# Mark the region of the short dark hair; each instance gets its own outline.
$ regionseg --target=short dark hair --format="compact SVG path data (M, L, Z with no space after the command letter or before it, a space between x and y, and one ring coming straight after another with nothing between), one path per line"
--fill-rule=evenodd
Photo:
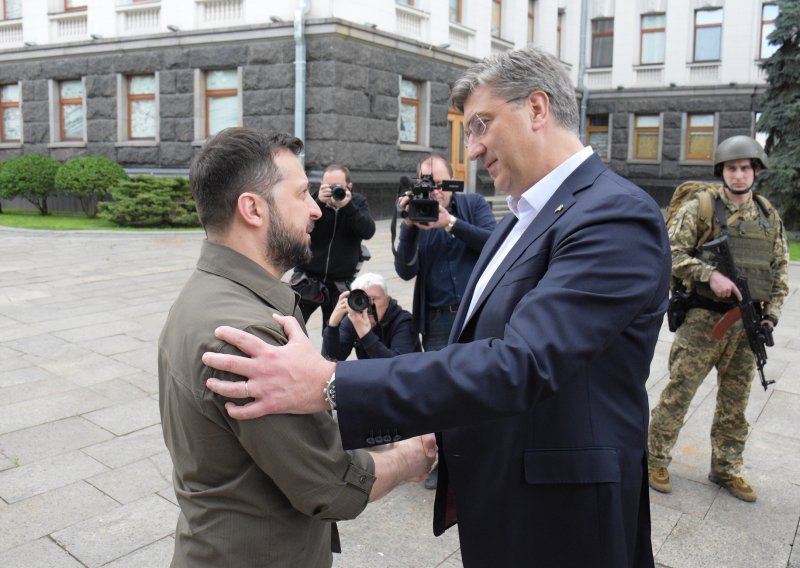
M274 161L275 153L284 148L298 156L304 145L301 140L288 134L267 135L253 129L241 127L226 128L204 144L202 149L192 162L189 175L190 186L196 203L200 220L206 231L226 229L232 218L239 196L245 192L255 192L271 202L271 188L281 180L281 175Z
M335 164L335 163L327 166L323 171L323 176L330 171L339 171L343 172L345 176L345 180L347 184L351 183L350 172L349 168L341 164Z
M417 167L417 175L419 176L421 172L422 165L426 162L431 162L431 169L433 165L432 161L437 160L444 164L448 172L448 175L451 179L453 176L453 170L451 162L443 156L439 154L430 154L418 160Z

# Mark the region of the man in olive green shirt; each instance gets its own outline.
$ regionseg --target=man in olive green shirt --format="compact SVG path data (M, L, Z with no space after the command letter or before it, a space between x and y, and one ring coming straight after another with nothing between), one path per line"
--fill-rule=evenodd
M196 268L172 308L159 340L159 398L164 437L174 464L174 485L180 508L172 566L301 567L330 567L333 551L339 550L334 521L355 518L370 500L378 499L401 481L424 479L436 452L430 443L416 439L400 442L387 452L343 451L336 423L328 412L307 415L277 415L243 423L230 418L224 408L225 400L204 387L211 372L201 361L203 352L239 353L236 349L214 337L216 326L231 325L252 333L275 346L287 340L272 314L299 314L296 295L279 277L309 255L309 236L320 210L308 193L308 182L297 155L303 145L298 139L283 135L267 137L249 129L235 128L225 130L208 142L191 166L190 183L207 236ZM249 396L245 378L228 374L226 378L242 384L242 404Z

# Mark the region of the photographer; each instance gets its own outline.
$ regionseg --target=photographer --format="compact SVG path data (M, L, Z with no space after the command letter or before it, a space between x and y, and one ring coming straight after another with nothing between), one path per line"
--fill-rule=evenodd
M301 295L300 308L306 322L316 309L321 306L323 329L326 325L340 294L348 289L356 273L361 257L361 241L370 239L375 234L375 224L370 214L366 198L361 194L352 191L349 168L339 164L331 164L324 170L319 191L314 197L322 212L321 218L316 221L311 237L312 260L297 267L290 281L291 287Z
M369 273L360 276L352 282L352 290L341 294L332 312L327 326L323 331L322 354L337 360L346 360L355 345L357 359L386 358L421 350L411 314L400 307L396 301L389 296L384 278L377 274Z

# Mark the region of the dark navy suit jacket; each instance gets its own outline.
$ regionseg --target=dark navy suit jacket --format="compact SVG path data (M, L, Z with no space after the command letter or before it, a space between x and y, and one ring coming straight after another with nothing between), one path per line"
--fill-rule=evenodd
M670 251L663 218L655 202L638 187L610 171L594 154L570 175L543 208L491 278L470 318L464 321L475 283L517 219L508 214L489 239L475 268L451 336L451 345L438 352L405 355L386 360L337 363L337 400L340 431L346 447L362 447L370 441L400 438L440 430L440 473L434 513L434 531L437 535L457 520L465 567L513 566L639 568L653 566L646 461L648 402L645 385L667 301L670 270Z

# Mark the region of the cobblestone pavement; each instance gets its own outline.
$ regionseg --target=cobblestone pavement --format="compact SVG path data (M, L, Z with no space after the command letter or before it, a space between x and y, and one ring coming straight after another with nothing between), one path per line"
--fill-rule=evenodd
M171 463L162 439L157 402L156 341L168 309L194 265L203 235L198 232L159 233L80 233L25 231L0 228L0 567L167 567L171 556L177 509L171 483ZM677 445L672 470L675 488L671 496L652 493L653 543L657 561L662 567L800 567L798 528L800 509L800 263L790 267L791 293L769 357L766 374L778 382L766 393L755 383L747 415L753 427L745 454L746 476L759 492L759 502L745 505L706 480L709 457L708 435L716 391L713 376L700 387ZM333 562L337 568L455 568L462 565L455 530L438 539L431 536L432 493L416 483L404 485L368 509L358 520L340 524L344 553ZM388 276L390 292L405 307L411 306L412 285L393 277L388 222L382 221L369 247L373 256L364 269ZM666 361L672 335L664 328L657 349L648 386L653 404L666 380ZM320 343L320 319L318 311L308 325L313 341Z

